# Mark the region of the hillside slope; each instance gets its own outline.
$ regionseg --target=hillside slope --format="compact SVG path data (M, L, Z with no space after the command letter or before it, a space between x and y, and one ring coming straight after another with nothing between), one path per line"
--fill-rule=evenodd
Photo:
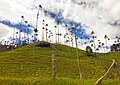
M73 84L71 85L93 85L90 83L93 83L100 77L104 74L111 64L113 58L116 58L118 62L119 65L120 61L120 53L115 53L101 54L97 54L97 58L85 56L85 52L81 50L79 50L80 58L82 73L83 81L82 79L80 84L79 75L77 67L77 63L76 52L75 48L70 47L58 44L51 44L51 47L49 48L42 48L35 45L38 45L39 43L40 42L24 46L24 47L13 50L6 52L0 53L0 84L5 85L23 85L21 84L28 85L36 85L35 82L45 82L43 83L38 83L38 85L53 85L50 82L51 77L52 63L52 59L51 54L52 56L52 51L54 51L56 52L57 76L58 82L57 80L57 85L69 85ZM110 85L117 85L118 82L117 75L113 69L112 72L108 75L106 79L107 83L111 82L114 84L107 84ZM110 78L113 81L109 81ZM61 82L62 80L62 84L58 83ZM9 83L12 81L14 83ZM71 82L72 83L69 83L67 82Z

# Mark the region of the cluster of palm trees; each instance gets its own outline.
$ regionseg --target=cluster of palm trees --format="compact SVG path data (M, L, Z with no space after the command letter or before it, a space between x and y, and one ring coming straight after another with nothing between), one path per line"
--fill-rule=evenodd
M111 45L110 43L110 39L105 33L104 38L104 40L106 41L102 42L98 39L97 40L97 36L95 36L95 32L93 30L91 33L91 38L88 38L90 45L90 47L94 49L94 53L101 51L104 52L109 52L108 48L109 50Z
M115 40L113 45L111 47L111 51L113 52L120 51L120 37L116 36L116 40Z

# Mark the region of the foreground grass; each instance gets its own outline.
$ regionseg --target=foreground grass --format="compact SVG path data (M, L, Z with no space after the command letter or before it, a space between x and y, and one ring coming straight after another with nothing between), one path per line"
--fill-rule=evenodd
M95 83L96 79L81 79L83 80L69 78L65 77L58 77L55 82L53 81L51 77L45 78L47 77L43 78L34 78L32 77L23 79L19 78L10 78L12 77L8 78L9 77L4 78L0 77L0 84L3 85L94 85L94 81ZM119 85L119 83L117 79L113 79L115 80L107 80L103 81L102 85Z

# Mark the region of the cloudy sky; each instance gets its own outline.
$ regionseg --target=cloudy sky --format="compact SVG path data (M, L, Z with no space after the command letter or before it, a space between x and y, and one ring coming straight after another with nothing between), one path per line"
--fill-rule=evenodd
M42 28L42 20L44 19L49 25L49 29L53 31L54 32L55 31L54 27L56 24L57 20L60 20L60 26L59 24L60 30L60 32L64 34L66 30L64 24L68 24L69 25L68 27L70 28L79 24L77 35L78 39L80 37L84 38L90 36L91 31L94 31L97 38L103 42L104 42L104 37L105 33L111 40L111 44L114 41L116 36L120 36L120 0L23 0L25 1L19 0L0 0L0 39L12 37L14 29L17 31L19 30L19 24L21 21L21 16L23 15L25 18L29 23L29 24L34 27L35 25L36 20L36 16L38 9L38 5L42 5L43 9L43 10L38 11L40 12L39 23L38 27L39 29L39 39L41 39L42 33L41 34ZM33 29L31 26L31 30L33 30Z

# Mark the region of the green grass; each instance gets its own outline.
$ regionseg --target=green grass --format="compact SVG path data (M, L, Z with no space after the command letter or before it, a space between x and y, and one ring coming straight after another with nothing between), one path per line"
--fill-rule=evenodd
M24 46L24 47L13 50L6 52L1 52L0 55L0 84L3 85L53 85L53 82L51 76L52 72L51 69L52 71L51 65L52 67L52 51L55 51L56 53L56 60L57 74L57 78L55 84L58 85L93 85L97 79L101 77L106 71L108 69L112 62L112 59L115 58L118 62L119 66L120 64L120 52L115 53L101 54L97 54L97 58L85 56L85 52L79 49L81 67L82 71L82 75L83 79L81 80L79 80L79 75L77 65L76 49L67 46L55 44L51 44L51 47L49 48L43 48L35 46L39 43L35 43L33 44ZM114 69L112 69L111 73L106 77L102 84L105 85L119 85L117 77L117 75Z

